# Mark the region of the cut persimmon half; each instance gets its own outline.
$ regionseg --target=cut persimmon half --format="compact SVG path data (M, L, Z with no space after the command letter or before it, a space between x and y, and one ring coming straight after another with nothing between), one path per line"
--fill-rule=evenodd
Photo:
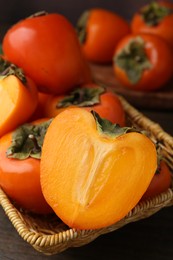
M0 137L8 132L13 130L21 124L25 123L33 113L35 111L37 104L38 100L37 91L36 87L34 83L31 79L27 78L27 85L24 85L22 81L17 77L14 75L10 75L5 77L0 78L0 108L1 106L0 113Z
M96 112L89 112L81 108L71 108L64 111L54 118L47 131L43 144L41 160L41 183L43 194L46 200L60 219L70 227L80 229L96 229L105 227L114 224L125 216L139 201L146 190L154 174L157 167L157 155L155 145L148 137L141 133L133 130L127 127L122 128L118 125L113 125L110 121L101 119Z

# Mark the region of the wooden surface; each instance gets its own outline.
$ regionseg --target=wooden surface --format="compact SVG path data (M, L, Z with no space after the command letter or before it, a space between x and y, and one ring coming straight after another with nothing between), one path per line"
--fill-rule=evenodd
M133 105L138 108L142 108L162 110L173 110L173 81L169 82L167 85L160 89L156 91L148 92L136 91L126 88L119 83L118 82L115 77L115 74L113 73L113 69L111 65L102 65L90 64L90 67L92 72L94 76L94 79L101 83L104 83L109 86L113 87L113 88L117 93L122 95Z
M133 223L128 224L124 227L113 232L102 236L89 244L79 248L71 248L57 255L51 256L46 256L36 251L20 237L6 216L0 207L0 260L5 260L9 259L14 260L40 260L49 259L51 260L56 259L60 260L77 259L81 260L90 259L97 259L138 260L173 260L173 207L169 207L161 210L154 215L146 219ZM141 110L144 114L160 124L169 134L173 135L173 113L169 111L165 112L151 111Z

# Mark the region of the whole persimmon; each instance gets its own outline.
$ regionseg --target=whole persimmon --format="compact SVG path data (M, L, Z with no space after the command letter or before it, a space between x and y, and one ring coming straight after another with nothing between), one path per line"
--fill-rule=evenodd
M167 191L171 186L172 179L172 175L170 170L168 166L164 160L161 160L158 165L156 172L152 179L150 184L147 189L142 198L142 200L150 199L162 193L163 192Z
M100 8L93 8L84 12L79 19L77 25L77 29L83 52L87 60L92 62L103 63L107 63L112 61L112 59L115 47L120 39L126 35L130 33L130 27L128 23L124 18L112 11Z
M46 214L54 212L49 205L48 205L43 196L40 183L40 159L41 149L44 138L45 133L51 121L47 119L41 119L36 121L29 124L21 125L20 127L9 133L4 135L0 140L0 185L3 190L16 206L33 213L42 214Z
M2 47L5 57L23 69L27 75L33 79L41 93L42 92L53 94L62 94L69 91L75 86L90 81L90 71L81 51L80 46L76 32L71 23L63 15L55 13L39 13L19 21L8 30L3 38Z
M91 84L86 84L76 88L72 91L66 95L62 96L53 96L49 97L45 103L44 110L44 115L47 117L54 117L68 107L76 106L83 108L89 111L94 110L102 117L109 120L113 123L117 123L121 126L125 126L125 112L122 104L118 96L113 92L108 90L104 87L100 85L93 83L89 83Z
M132 34L125 37L121 40L115 50L113 65L114 72L117 79L123 86L136 91L142 91L149 92L154 91L161 88L165 86L167 82L171 79L172 75L172 70L173 58L172 51L169 45L163 39L158 36L150 34L141 34L136 35Z
M32 118L29 118L28 122L30 122L46 117L45 114L45 107L47 102L50 98L51 96L52 98L52 95L40 92L38 92L38 103L36 108L34 112L31 117ZM49 117L48 115L47 117Z
M137 12L133 15L131 23L131 27L132 31L134 34L145 33L149 33L160 36L161 37L169 43L172 48L173 48L173 29L172 31L173 25L173 3L169 1L154 1L142 7L138 12Z

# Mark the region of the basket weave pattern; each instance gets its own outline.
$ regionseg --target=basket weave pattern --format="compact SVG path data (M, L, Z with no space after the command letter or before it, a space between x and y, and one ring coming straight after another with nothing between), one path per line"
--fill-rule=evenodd
M18 209L12 204L4 192L0 188L0 202L6 214L21 237L37 250L45 254L55 254L63 251L70 247L79 247L92 241L102 234L111 232L127 224L150 216L164 207L173 205L173 188L170 188L165 192L149 200L141 202L132 210L127 215L127 216L118 222L108 227L96 230L78 230L70 228L66 225L54 215L41 217L32 215ZM145 130L148 131L153 141L158 142L162 153L170 168L173 170L173 138L163 130L160 126L149 119L139 112L124 99L125 98L120 97L123 106L126 113L127 121L132 125Z

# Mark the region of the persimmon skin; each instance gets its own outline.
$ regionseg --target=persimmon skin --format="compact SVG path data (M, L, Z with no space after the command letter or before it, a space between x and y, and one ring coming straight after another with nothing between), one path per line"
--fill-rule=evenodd
M5 57L9 60L23 69L27 75L33 79L37 86L40 92L44 92L50 94L62 94L67 92L77 85L89 82L91 79L90 71L81 51L80 46L75 30L69 21L62 15L54 13L39 16L26 18L18 22L11 27L4 36L2 46Z
M13 132L11 132L1 137L0 142L0 185L9 198L12 199L15 204L23 209L33 213L42 214L49 214L53 212L53 211L50 207L46 202L43 196L40 183L40 161L41 160L29 157L28 159L20 160L6 157L6 152L9 146L11 145L12 135ZM41 119L38 121L33 122L33 124L38 124L48 119Z
M45 112L45 108L46 104L50 97L52 97L52 95L40 92L38 92L38 103L36 108L30 119L27 121L31 122L39 119L44 118L46 117Z
M139 37L143 39L145 43L145 47L144 48L152 67L143 71L142 75L139 81L135 84L130 81L124 69L120 68L114 61L113 66L114 72L117 79L123 86L136 91L140 91L149 92L154 91L161 88L171 79L172 75L172 60L173 56L169 45L163 40L159 37L154 35L148 34L141 34L136 35L132 34L125 37L120 41L115 51L115 57L120 51L124 49L129 42L137 37Z
M0 120L0 137L9 132L13 130L21 124L25 123L31 116L34 112L36 108L38 101L38 93L37 88L34 82L28 77L26 77L27 81L26 85L23 84L16 76L12 75L10 75L5 78L0 80L0 86L1 92L0 101L1 105ZM6 93L10 93L8 99L7 101L6 99L7 97ZM2 96L2 92L5 92L4 97Z
M115 47L120 39L126 35L130 33L130 27L126 20L121 17L117 14L105 9L98 8L94 8L89 11L89 16L88 20L86 24L86 39L82 45L82 49L85 56L88 61L99 63L108 63L112 61L112 59ZM121 28L118 31L117 28Z
M170 43L171 48L173 48L173 29L172 31L173 23L173 14L171 14L163 18L161 22L155 26L151 26L147 25L145 21L142 18L141 14L138 11L137 14L136 12L132 18L131 25L131 27L132 33L136 34L143 33L147 33L153 34L159 36L165 40L169 45ZM164 6L169 8L173 10L173 5L171 2L167 1L158 1L158 3L160 6Z
M45 137L42 151L41 164L41 187L46 200L61 220L66 224L71 227L82 229L93 229L100 228L111 225L125 216L138 202L147 188L155 172L157 165L157 159L155 145L145 136L139 133L130 133L114 138L103 135L96 130L96 125L95 120L91 113L81 108L69 108L56 116L49 127Z
M102 117L112 122L112 123L116 123L120 125L121 126L125 126L125 112L120 100L116 94L110 91L106 91L100 95L100 103L89 106L87 106L81 107L89 111L93 110L95 111ZM54 117L66 109L67 108L57 108L58 103L66 96L50 96L45 103L44 111L44 115L49 118ZM92 83L85 85L81 86L81 88L92 88L97 87L97 85L93 83Z
M166 163L162 159L160 163L160 168L157 174L156 172L149 186L144 194L142 198L142 200L145 200L151 198L160 194L163 192L167 191L171 186L171 182L172 178L171 172L169 169L169 168Z

